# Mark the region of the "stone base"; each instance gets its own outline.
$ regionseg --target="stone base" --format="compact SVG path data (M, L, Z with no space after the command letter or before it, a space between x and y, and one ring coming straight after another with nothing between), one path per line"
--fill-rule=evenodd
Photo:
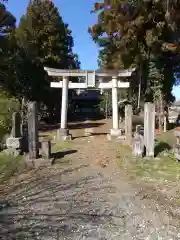
M111 136L111 138L115 139L113 138L117 138L123 136L123 129L112 129L111 128L110 133L109 135Z
M22 141L22 137L16 138L10 137L6 139L6 145L7 149L4 150L4 154L5 153L8 155L18 156L22 154L22 146L23 142Z
M125 135L123 135L123 131L125 130L122 129L111 129L109 134L107 134L107 139L110 140L117 140L124 141L125 139Z
M10 137L6 139L6 144L7 148L20 149L22 148L22 137L16 138Z
M114 136L108 133L107 136L107 140L115 140L121 143L123 143L125 140L125 136L124 135L120 136Z
M116 137L122 136L122 134L123 130L121 129L111 129L110 131L110 135Z
M72 136L73 135L69 134L69 130L67 129L61 129L61 128L57 130L57 140L66 141L72 140Z
M9 155L17 157L21 155L22 155L22 150L21 149L7 148L9 149L5 149L3 152L8 155L11 156Z

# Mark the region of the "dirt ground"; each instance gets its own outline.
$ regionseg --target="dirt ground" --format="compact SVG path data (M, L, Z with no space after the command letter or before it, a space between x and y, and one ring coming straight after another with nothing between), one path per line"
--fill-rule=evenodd
M162 197L158 199L152 195L149 195L148 189L143 188L143 184L139 184L136 180L130 180L122 169L117 167L116 152L117 144L108 141L105 134L111 126L111 121L108 120L104 125L104 121L94 122L94 127L97 126L95 135L91 137L84 137L84 132L83 125L74 123L70 126L73 136L76 137L69 146L71 150L67 155L60 159L53 165L25 172L18 176L12 178L6 186L6 195L3 196L0 211L0 239L14 240L19 239L38 239L47 240L64 239L81 240L85 239L90 240L117 240L128 240L161 239L165 240L176 239L180 239L180 223L179 219L180 209L176 208L176 214L174 214L169 201L161 201Z

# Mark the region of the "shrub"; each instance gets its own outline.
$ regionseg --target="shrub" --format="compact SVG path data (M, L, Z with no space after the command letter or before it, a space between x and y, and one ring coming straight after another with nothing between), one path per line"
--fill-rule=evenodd
M16 112L20 111L20 104L17 99L11 98L7 97L9 96L4 95L0 95L0 141L2 141L4 135L10 132L12 127L12 116L13 112Z

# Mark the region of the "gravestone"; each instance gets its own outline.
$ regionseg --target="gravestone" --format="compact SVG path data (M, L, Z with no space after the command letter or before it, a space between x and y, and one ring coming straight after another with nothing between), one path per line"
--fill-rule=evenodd
M136 128L135 133L136 133L140 134L141 128L143 126L139 125L136 125Z
M147 102L144 107L144 143L146 152L146 156L149 157L154 157L154 150L155 144L154 140L155 136L155 107L153 103Z
M133 144L132 143L132 105L126 105L125 108L125 131L126 143L129 145Z
M12 136L13 138L17 138L21 136L21 117L19 113L18 112L14 112L12 116Z
M175 131L174 134L176 138L176 143L174 149L174 154L177 161L180 161L180 131Z
M143 136L139 133L135 133L132 146L133 151L133 155L136 156L142 157L144 152L144 140Z
M42 158L46 159L50 159L51 157L51 141L48 139L43 139L41 143L41 154Z
M141 125L136 125L136 128L135 133L137 133L143 136L144 136L144 127Z
M19 113L15 112L14 112L12 116L12 128L11 137L7 138L6 141L7 150L5 150L6 153L10 155L14 155L17 156L21 154L22 152L22 146L23 142L22 140L20 128L21 122L21 117Z
M37 107L37 103L35 102L29 102L28 105L28 141L29 155L29 159L37 159L39 155L39 151L38 134L38 122Z
M21 133L22 137L23 141L22 139L23 143L23 151L24 153L28 153L28 124L26 123L21 123Z

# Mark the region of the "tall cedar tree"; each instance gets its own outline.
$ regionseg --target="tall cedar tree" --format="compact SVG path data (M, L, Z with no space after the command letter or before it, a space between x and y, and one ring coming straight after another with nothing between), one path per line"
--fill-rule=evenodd
M12 68L11 68L13 63L12 59L13 59L11 52L12 46L11 35L15 28L15 24L16 20L14 16L6 9L6 7L3 2L5 1L0 1L0 83L1 87L3 90L7 90L8 86L9 86L13 76L12 72Z
M167 1L163 0L150 0L146 1L140 0L105 0L100 3L95 3L93 12L98 13L98 23L89 29L93 39L101 48L99 55L99 64L106 68L116 68L141 67L142 81L142 91L147 101L152 99L155 89L160 88L163 94L163 97L166 102L172 101L173 97L171 93L172 88L175 82L174 72L178 71L179 49L179 37L180 31L179 24L180 18L178 13L180 13L180 3L176 0ZM138 95L138 81L131 82L131 84L136 96Z
M45 66L64 69L75 68L79 68L80 64L78 60L78 56L72 52L73 44L73 39L71 35L71 32L68 28L68 24L64 23L58 11L58 10L52 2L48 0L31 0L28 6L26 15L21 18L19 26L16 32L17 43L25 60L21 68L23 72L25 84L27 90L26 95L30 100L35 100L46 105L51 113L56 106L60 106L60 95L59 90L50 89L50 82L52 79L48 77L43 68Z

